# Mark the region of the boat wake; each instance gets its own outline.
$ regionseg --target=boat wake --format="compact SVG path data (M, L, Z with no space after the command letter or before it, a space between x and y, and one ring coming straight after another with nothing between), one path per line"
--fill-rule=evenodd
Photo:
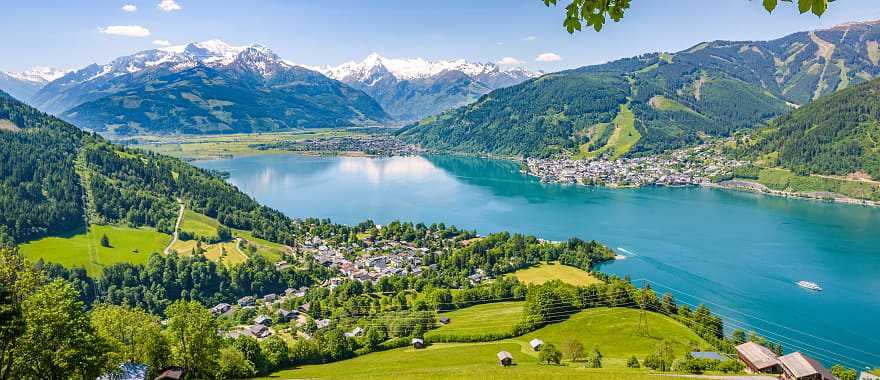
M628 256L640 256L630 251L625 249L626 248L617 247L617 250L621 252L622 252Z

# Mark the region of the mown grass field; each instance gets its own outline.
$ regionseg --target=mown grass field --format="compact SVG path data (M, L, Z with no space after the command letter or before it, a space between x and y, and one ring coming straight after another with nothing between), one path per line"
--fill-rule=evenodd
M218 221L202 214L194 212L188 209L184 211L184 215L179 230L189 232L197 236L212 237L217 236L217 228L221 225Z
M496 334L508 333L520 320L525 302L518 301L516 302L502 302L478 305L439 314L438 316L444 316L450 318L450 323L430 331L425 334L426 339L440 334L449 335Z
M234 156L278 153L285 151L275 150L262 150L256 149L251 145L287 141L297 141L301 140L351 136L361 136L361 133L353 131L333 129L317 129L309 131L265 133L214 135L182 136L144 136L138 137L145 142L137 146L144 149L179 158L198 159L207 159Z
M657 375L650 375L647 369L630 369L625 367L625 360L634 353L640 360L654 349L661 339L670 339L677 354L683 354L691 341L708 346L686 327L660 314L648 313L649 336L639 336L636 332L639 311L619 308L598 308L573 315L567 320L543 328L520 337L492 342L470 343L436 343L422 350L404 348L369 354L349 360L321 365L310 365L277 372L271 376L276 378L359 379L421 378L430 379L590 379L629 380L656 379ZM582 342L588 351L596 344L604 356L602 369L584 369L583 363L563 361L562 366L539 364L537 355L527 343L534 337L561 346L565 339L573 337ZM476 311L488 311L488 304L456 311L459 319L464 311L468 326L491 325L494 318L488 314L478 321ZM502 349L513 354L515 366L504 368L499 366L496 355ZM521 309L522 303L506 303L500 310Z
M91 225L89 233L81 232L65 236L49 237L26 243L21 245L21 251L31 260L43 259L48 262L53 262L69 267L83 266L91 276L98 276L104 266L122 262L137 263L145 263L152 252L161 252L171 239L170 235L161 233L152 228L133 228L122 226L113 226ZM101 237L106 234L109 240L111 247L104 247L100 245Z
M559 264L558 262L548 262L514 272L511 276L514 276L522 282L529 284L541 284L553 280L559 280L577 286L584 286L601 282L589 273L581 269L574 267Z

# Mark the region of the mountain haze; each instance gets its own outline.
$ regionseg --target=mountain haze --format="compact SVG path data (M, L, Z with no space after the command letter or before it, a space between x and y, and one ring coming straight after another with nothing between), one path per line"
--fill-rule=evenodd
M468 152L525 155L575 154L588 157L614 152L613 156L661 151L698 142L706 135L724 136L737 129L753 127L785 113L791 108L880 75L880 22L847 23L828 29L797 33L770 41L715 41L702 43L682 52L649 54L547 75L507 89L497 90L472 104L410 126L399 133L404 139L430 147ZM572 102L597 91L606 91L609 82L626 97L612 104L599 101L586 108L571 106Z

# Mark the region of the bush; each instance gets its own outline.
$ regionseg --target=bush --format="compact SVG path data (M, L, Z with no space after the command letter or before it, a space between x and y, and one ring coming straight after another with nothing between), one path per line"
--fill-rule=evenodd
M628 368L640 368L640 364L639 361L635 355L632 355L628 360L626 364Z
M735 373L742 372L745 368L744 364L738 360L727 360L723 361L716 366L716 370L726 373Z
M539 354L539 361L542 362L560 364L562 356L562 354L558 348L554 345L550 343L544 343L541 347Z

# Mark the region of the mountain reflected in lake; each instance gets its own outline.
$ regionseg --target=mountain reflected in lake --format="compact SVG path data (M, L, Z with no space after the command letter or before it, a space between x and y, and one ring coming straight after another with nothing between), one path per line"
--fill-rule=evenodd
M831 362L836 354L855 359L847 362L877 362L876 347L880 346L880 215L877 208L831 204L738 192L696 188L647 188L618 190L568 185L545 184L520 172L518 163L469 157L441 156L379 158L266 155L195 163L202 167L230 172L229 181L261 202L294 217L320 217L351 225L370 218L380 224L395 220L452 224L484 234L502 230L526 233L553 240L563 240L573 236L601 241L630 257L601 267L606 272L652 282L657 292L672 292L679 300L695 305L705 302L727 320L727 326L755 330L790 347L796 347L821 360ZM801 279L817 282L826 290L820 293L808 292L794 284ZM779 321L790 327L780 331ZM846 345L831 344L823 338Z

